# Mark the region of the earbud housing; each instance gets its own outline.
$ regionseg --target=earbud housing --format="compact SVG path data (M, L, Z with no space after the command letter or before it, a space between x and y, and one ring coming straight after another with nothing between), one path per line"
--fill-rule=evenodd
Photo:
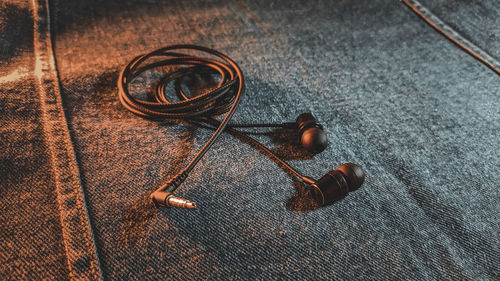
M346 196L348 193L357 189L364 183L365 173L361 167L352 163L347 163L342 165L338 168L329 172L311 185L314 196L317 201L320 205L328 205Z
M312 153L316 154L323 151L328 145L328 140L323 128L311 113L304 113L299 115L296 121L297 125L299 138L303 148Z

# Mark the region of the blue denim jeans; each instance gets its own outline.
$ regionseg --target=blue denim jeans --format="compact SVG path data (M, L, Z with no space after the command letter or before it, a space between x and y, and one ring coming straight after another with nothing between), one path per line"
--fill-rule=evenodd
M499 205L500 159L500 77L434 30L403 4L390 0L323 1L96 1L33 0L29 2L10 0L0 4L0 145L0 280L62 279L157 280L403 280L496 280L500 279ZM313 208L303 196L307 189L257 149L224 133L176 193L197 203L197 210L158 209L150 202L149 195L164 179L177 173L197 152L213 132L196 126L155 122L139 118L120 106L116 86L119 70L135 56L163 46L182 43L197 44L217 49L235 60L245 73L246 93L232 121L237 122L290 122L303 112L312 112L321 122L329 138L329 148L312 157L278 134L262 135L257 138L304 173L316 179L345 162L359 163L366 172L365 185L345 198L327 207ZM500 58L500 5L498 1L421 0L421 4L457 32L495 59ZM150 92L165 71L157 68L140 75L130 86L135 95Z

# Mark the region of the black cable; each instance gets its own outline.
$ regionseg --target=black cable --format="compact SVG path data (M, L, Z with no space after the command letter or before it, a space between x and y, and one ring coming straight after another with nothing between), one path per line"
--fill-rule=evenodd
M175 190L185 179L189 173L213 144L222 132L235 111L244 91L244 80L242 72L236 63L224 54L208 48L194 45L175 45L162 48L135 58L121 71L118 82L119 95L121 103L132 112L142 117L154 119L186 119L212 116L214 114L227 113L214 133L188 165L173 178L161 187L170 191ZM220 74L221 78L217 88L195 97L175 102L169 102L166 96L156 94L156 101L144 101L131 96L126 85L145 70L160 66L176 66L186 65L210 68ZM223 61L173 52L173 50L184 50L200 51L216 57ZM188 74L191 68L180 68L170 73L164 81L179 79ZM147 60L156 57L167 57L165 59L141 66Z
M230 127L274 127L291 128L294 123L272 124L228 124L236 109L244 92L244 78L241 70L235 62L225 55L217 51L204 47L193 45L175 45L162 48L135 58L121 71L118 81L118 92L121 103L129 110L135 114L142 117L157 120L173 119L190 122L201 122L211 125L215 132L186 167L170 180L160 186L159 190L163 190L167 192L173 192L186 178L196 165L225 129L233 134L244 138L258 146L292 173L310 184L311 179L302 175L260 143L246 134ZM133 97L128 90L128 84L146 70L163 66L176 66L159 83L152 102ZM182 78L203 73L220 75L220 81L215 88L196 96L188 96L181 88ZM180 100L175 102L169 101L166 95L165 89L171 82L175 83L176 93ZM217 59L180 53L179 50L189 50L204 53ZM226 113L221 122L212 117ZM160 60L147 62L155 58Z
M228 126L224 130L234 135L245 139L259 148L264 152L271 158L272 158L279 163L285 168L289 170L293 174L299 178L309 183L310 183L309 178L304 176L279 157L273 152L258 141L251 137L246 133L232 128ZM217 119L209 118L211 119L201 120L212 125L215 127L219 125L220 123Z

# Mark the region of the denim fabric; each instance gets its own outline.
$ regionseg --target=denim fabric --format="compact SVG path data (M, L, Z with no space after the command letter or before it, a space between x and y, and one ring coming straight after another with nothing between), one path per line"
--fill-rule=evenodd
M2 143L1 173L2 191L1 211L2 225L0 240L2 245L0 274L2 280L33 279L99 279L102 275L99 265L92 231L89 223L86 204L62 103L52 50L48 12L48 4L44 1L33 1L30 6L25 3L8 2L3 4L0 16L2 31L2 55L6 57L1 66L2 102L2 128L0 132Z
M500 2L496 1L480 1L476 3L470 2L466 2L439 0L440 1L421 0L420 2L459 33L463 35L479 47L484 49L498 61L500 57L500 42L499 38L500 30Z
M0 280L42 279L65 280L69 274L66 264L66 259L53 178L47 144L44 139L39 97L36 90L36 80L33 74L35 63L33 40L33 15L28 3L13 3L9 1L0 3L0 179Z
M499 225L500 113L500 77L431 28L401 2L388 0L328 1L77 1L53 0L49 2L51 47L45 50L49 67L46 75L37 75L30 34L20 42L0 25L2 58L2 78L21 66L28 69L26 78L2 83L2 130L2 190L1 275L15 279L56 278L127 280L330 280L334 279L385 280L498 280L500 259ZM199 44L222 51L239 63L245 75L247 89L233 122L287 122L310 110L323 125L331 144L323 153L313 156L301 152L295 144L278 135L258 137L299 170L316 179L345 162L359 163L366 171L366 182L362 187L334 205L318 208L302 197L306 189L261 152L225 133L180 187L176 194L197 202L197 210L155 209L148 196L167 177L175 174L192 158L211 134L209 130L181 124L174 125L140 119L123 108L117 98L116 82L120 69L135 56L166 45L179 43ZM466 6L499 7L495 0L469 4L459 0L421 1L442 20L498 60L498 9L484 14ZM130 89L138 95L152 89L163 70L151 70L133 82ZM18 3L12 6L24 12L0 13L4 22L16 22L23 15L31 21L22 33L29 33L34 9ZM55 96L54 119L47 119L47 93ZM59 132L50 121L66 125ZM20 205L24 200L44 203ZM35 28L35 39L45 31ZM52 69L49 62L53 51L55 61ZM68 195L76 204L65 204ZM18 243L32 238L36 243Z

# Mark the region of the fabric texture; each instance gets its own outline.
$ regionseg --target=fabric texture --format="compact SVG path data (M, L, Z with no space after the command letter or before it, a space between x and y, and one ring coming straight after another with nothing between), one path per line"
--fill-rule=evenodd
M9 0L0 5L0 103L1 107L0 204L0 279L169 280L496 280L500 279L500 195L498 190L500 163L500 77L427 25L405 5L392 0L320 1L96 1L35 0L31 2ZM318 208L303 197L307 190L260 151L228 134L223 134L175 194L197 202L197 210L156 209L148 197L160 183L178 172L197 152L213 132L199 127L140 119L123 108L118 100L116 83L120 69L137 55L163 46L183 43L196 44L220 50L237 62L245 74L246 92L232 122L292 122L301 112L312 112L321 123L330 141L326 151L310 156L279 132L257 138L307 176L319 178L342 163L355 162L364 168L367 177L363 187L330 206ZM456 32L499 61L500 11L499 1L420 0L421 4ZM152 90L165 71L157 68L143 74L131 83L132 92L140 95Z

